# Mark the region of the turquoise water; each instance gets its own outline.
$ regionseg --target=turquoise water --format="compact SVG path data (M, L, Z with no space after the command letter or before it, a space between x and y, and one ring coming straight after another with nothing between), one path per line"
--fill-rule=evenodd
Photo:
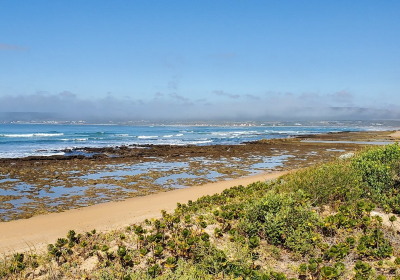
M360 127L319 127L285 126L268 127L264 126L255 127L223 126L132 126L110 125L65 125L33 124L0 124L0 158L12 158L32 156L69 155L63 150L86 147L110 147L135 144L174 145L185 145L189 144L198 145L231 144L238 144L248 141L252 141L261 139L282 138L298 135L345 131L357 131L371 129Z

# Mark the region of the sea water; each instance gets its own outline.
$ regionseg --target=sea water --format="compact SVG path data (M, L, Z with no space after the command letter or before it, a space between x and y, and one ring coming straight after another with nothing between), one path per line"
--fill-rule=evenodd
M16 158L32 156L66 155L65 149L70 149L88 147L111 147L136 144L171 145L203 145L236 144L263 139L280 138L285 138L298 135L346 131L358 131L372 129L367 127L301 126L220 126L135 126L111 125L70 125L48 124L0 124L0 158Z

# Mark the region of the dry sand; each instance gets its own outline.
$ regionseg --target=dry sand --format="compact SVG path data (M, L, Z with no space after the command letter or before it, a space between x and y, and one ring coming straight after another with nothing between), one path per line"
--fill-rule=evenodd
M27 219L0 223L0 253L9 253L15 251L25 251L30 249L39 251L43 249L50 243L54 243L57 238L66 236L67 232L72 229L79 233L85 232L94 229L101 231L105 231L123 227L129 224L140 222L147 218L156 218L160 216L160 210L172 211L176 206L177 202L185 203L189 200L195 200L202 196L218 193L227 188L239 185L247 185L254 182L274 179L288 172L276 172L274 173L267 173L231 180L229 180L165 192L141 197L137 197L118 202L110 202L77 209L70 210L63 212L37 216Z
M400 138L400 131L398 131L394 132L394 133L389 135L390 137L395 138Z

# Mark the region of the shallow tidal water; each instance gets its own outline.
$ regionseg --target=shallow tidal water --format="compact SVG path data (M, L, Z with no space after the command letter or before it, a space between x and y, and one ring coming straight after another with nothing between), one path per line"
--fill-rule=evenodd
M217 160L200 157L193 158L188 161L152 161L133 164L120 164L101 166L96 166L84 172L74 171L69 171L68 180L58 180L50 175L45 186L39 183L25 182L24 179L5 174L0 174L0 219L4 221L24 216L25 212L42 210L55 211L111 201L124 199L138 195L145 195L150 193L218 181L243 176L256 174L281 167L290 155L278 155L269 157L257 156L251 157L245 160L238 158L222 158Z

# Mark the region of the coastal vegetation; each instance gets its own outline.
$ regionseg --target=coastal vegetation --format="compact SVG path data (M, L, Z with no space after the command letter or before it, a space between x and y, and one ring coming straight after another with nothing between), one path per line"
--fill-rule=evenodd
M245 186L236 186L225 190L220 194L203 196L197 200L179 204L171 214L163 211L160 219L148 220L109 232L92 231L79 233L72 230L48 246L46 252L24 252L4 256L0 263L0 278L5 279L210 279L324 279L400 279L400 229L398 219L400 212L400 147L397 143L386 146L367 148L350 157L346 157L293 172L274 181L258 182Z

